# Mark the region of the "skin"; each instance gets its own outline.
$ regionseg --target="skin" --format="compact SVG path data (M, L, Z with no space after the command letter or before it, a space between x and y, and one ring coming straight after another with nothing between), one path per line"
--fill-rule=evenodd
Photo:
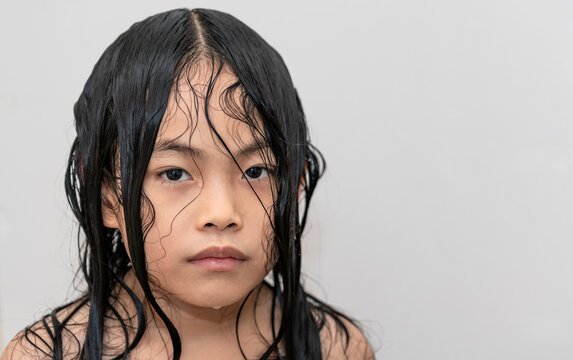
M224 343L227 349L234 349L233 355L238 355L235 334L235 322L239 307L247 299L240 319L251 319L240 326L242 338L250 339L252 354L266 348L252 320L257 315L257 322L269 324L271 300L269 289L260 285L272 267L270 244L272 204L274 195L272 170L273 164L265 161L265 155L258 148L250 126L227 115L218 100L222 92L237 79L226 67L215 84L209 107L209 118L233 157L228 152L209 126L203 108L204 91L208 83L208 73L201 67L194 74L190 73L179 81L177 91L173 91L156 140L156 146L149 163L143 184L143 188L155 211L154 223L145 239L145 250L152 291L182 336L183 352L192 347L194 355L208 356L208 350L216 350L217 357L221 357L221 348L213 345ZM240 252L239 261L230 261L232 269L211 268L190 260L196 258L201 251L208 249L234 249ZM123 239L127 238L122 208L112 190L104 185L103 192L106 198L104 209L104 223L106 227L120 229ZM143 344L154 345L153 333L158 339L167 334L160 320L156 319L157 328L147 330ZM198 108L189 108L198 99L190 90L190 86L200 92ZM126 278L137 291L138 287L131 273ZM271 338L271 329L263 327L263 337ZM260 294L255 308L255 295L247 297L253 291ZM148 216L150 209L143 207L143 219ZM156 345L163 348L163 341Z

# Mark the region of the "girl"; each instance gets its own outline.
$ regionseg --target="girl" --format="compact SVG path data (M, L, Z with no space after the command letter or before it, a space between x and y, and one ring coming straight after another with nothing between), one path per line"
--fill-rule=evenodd
M106 50L94 68L74 109L77 134L69 158L65 182L67 197L80 226L81 271L87 288L79 299L58 308L21 332L9 345L1 359L322 359L370 359L374 357L364 335L350 319L304 291L300 283L301 249L300 241L310 200L324 165L320 153L310 145L302 106L280 55L252 30L232 16L217 11L180 9L156 15L133 25Z

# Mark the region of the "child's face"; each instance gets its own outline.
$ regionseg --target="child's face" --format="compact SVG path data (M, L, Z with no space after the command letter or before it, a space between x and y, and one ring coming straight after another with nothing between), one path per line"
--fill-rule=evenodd
M226 115L222 110L218 100L222 90L237 79L231 72L225 71L217 82L209 106L209 115L213 124L239 165L240 169L208 125L203 110L204 102L188 92L189 88L186 83L189 79L196 91L204 92L208 78L197 73L190 79L184 76L180 85L177 104L173 93L156 140L155 149L149 163L143 184L144 191L153 205L154 223L145 239L145 251L152 288L158 289L172 302L178 305L218 308L239 302L262 281L272 266L271 225L274 183L272 165L265 162L249 126ZM111 218L126 240L125 226L120 209ZM149 208L142 204L143 224L149 223Z

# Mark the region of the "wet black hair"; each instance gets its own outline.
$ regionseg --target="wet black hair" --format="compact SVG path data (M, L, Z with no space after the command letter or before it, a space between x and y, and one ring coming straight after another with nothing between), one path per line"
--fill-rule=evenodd
M306 292L301 285L301 241L311 197L324 168L322 156L310 143L302 105L281 56L254 31L232 16L218 11L201 9L179 9L155 15L133 25L107 48L95 66L74 108L77 135L70 153L65 182L67 197L81 230L79 235L81 272L87 286L81 298L56 309L41 320L47 335L30 326L22 336L52 359L67 358L63 337L70 333L71 318L82 308L89 308L84 338L77 338L77 359L99 359L110 354L104 340L107 318L118 319L125 339L123 348L117 350L116 359L126 358L131 350L137 346L146 329L145 306L122 278L132 268L145 295L145 301L164 322L170 334L174 359L180 359L181 341L176 328L159 305L150 288L143 241L153 222L153 210L150 218L142 218L142 207L151 205L143 192L143 180L174 84L199 61L207 61L213 66L207 97L224 66L228 66L238 80L226 89L227 94L237 91L241 94L239 102L227 106L235 116L249 123L270 150L276 165L276 193L272 215L272 253L276 260L271 272L271 288L281 313L280 324L272 324L274 338L261 358L320 359L324 352L320 336L328 318L332 318L348 345L348 318ZM118 230L105 227L102 218L102 183L114 183L118 180L122 187L116 193L123 208L127 238L123 239ZM116 290L119 285L128 293L137 311L136 319L123 319ZM128 244L129 256L123 244L124 239Z

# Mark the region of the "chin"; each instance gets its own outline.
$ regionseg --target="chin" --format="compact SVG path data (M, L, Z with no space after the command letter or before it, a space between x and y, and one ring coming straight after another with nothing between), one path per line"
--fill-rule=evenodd
M179 296L179 301L195 307L205 308L217 310L227 307L238 306L242 303L252 290L251 288L245 288L239 289L228 286L204 289L187 294L187 296Z

